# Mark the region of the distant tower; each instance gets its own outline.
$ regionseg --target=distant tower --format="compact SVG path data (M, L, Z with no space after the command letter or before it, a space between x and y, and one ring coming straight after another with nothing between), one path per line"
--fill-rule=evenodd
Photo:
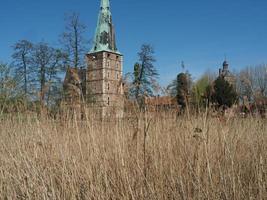
M223 63L223 69L224 71L228 71L229 69L228 70L229 66L229 65L227 61L225 60Z
M121 117L123 114L123 96L122 75L123 57L121 53L117 50L115 39L115 34L110 8L110 4L109 0L101 0L101 4L95 36L93 46L90 52L86 55L87 61L87 75L86 79L87 81L86 85L87 91L87 95L93 96L95 104L94 106L98 108L98 114L102 117Z
M227 61L225 60L223 63L222 69L221 67L219 70L219 76L223 78L227 81L232 85L235 87L236 83L236 79L234 75L230 72L229 67L229 65Z

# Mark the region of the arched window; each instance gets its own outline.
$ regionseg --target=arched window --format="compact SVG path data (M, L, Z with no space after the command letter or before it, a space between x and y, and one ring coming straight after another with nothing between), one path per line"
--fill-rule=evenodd
M108 99L107 104L110 105L110 98L108 96Z

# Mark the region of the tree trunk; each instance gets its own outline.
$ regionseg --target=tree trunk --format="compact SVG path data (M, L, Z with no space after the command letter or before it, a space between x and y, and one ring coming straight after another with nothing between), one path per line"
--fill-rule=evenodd
M74 27L75 41L75 47L74 51L75 61L74 65L76 66L74 66L77 70L78 66L79 59L78 50L78 31L76 26Z
M25 58L25 54L23 54L22 57L23 64L24 78L24 93L26 98L28 92L27 87L28 82L27 79L27 66Z
M41 87L40 90L40 102L42 107L44 106L45 92L45 66L41 66L40 82Z

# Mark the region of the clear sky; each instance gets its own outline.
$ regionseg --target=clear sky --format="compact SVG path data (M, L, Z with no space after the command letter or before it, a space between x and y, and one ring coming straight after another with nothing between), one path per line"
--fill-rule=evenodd
M133 65L137 58L137 54L142 43L151 43L155 49L157 61L156 66L160 74L160 83L165 85L172 80L181 69L180 65L181 61L185 62L186 69L196 78L208 69L216 71L221 65L226 55L232 69L237 70L248 65L267 63L267 0L150 0L111 0L111 6L117 37L117 46L124 55L124 73L132 71ZM100 0L0 0L0 61L11 62L12 44L21 39L26 39L34 42L45 41L55 46L59 45L58 39L64 28L64 14L73 11L78 12L87 28L86 38L93 39L99 8Z

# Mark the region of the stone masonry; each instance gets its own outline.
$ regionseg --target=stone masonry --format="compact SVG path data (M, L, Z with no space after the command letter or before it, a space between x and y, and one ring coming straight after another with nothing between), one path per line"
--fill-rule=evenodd
M86 87L88 88L87 92L93 97L94 97L94 101L93 106L98 109L97 114L106 117L112 116L121 117L123 114L123 97L122 74L122 65L123 59L121 55L112 52L103 51L99 52L91 53L87 54L87 62L88 66L87 71L87 76L86 81L87 79Z

